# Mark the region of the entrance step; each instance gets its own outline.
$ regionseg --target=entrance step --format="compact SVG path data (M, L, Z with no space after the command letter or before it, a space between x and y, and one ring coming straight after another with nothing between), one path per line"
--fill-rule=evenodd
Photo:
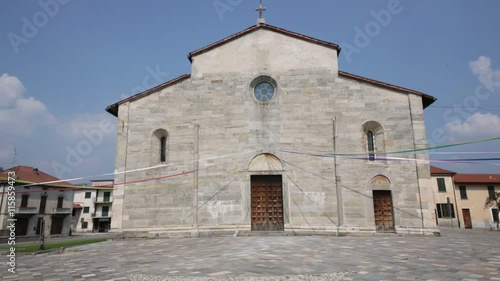
M390 236L402 236L400 235L395 232L377 232L372 234L374 235L372 236L387 236L385 237Z
M237 236L289 236L290 234L289 232L283 231L240 231Z

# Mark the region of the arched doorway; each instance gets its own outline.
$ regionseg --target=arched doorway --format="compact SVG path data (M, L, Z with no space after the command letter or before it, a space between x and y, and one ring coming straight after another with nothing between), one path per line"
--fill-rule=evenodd
M374 188L373 193L373 198L375 222L376 230L379 232L395 232L394 219L392 198L392 194L390 188L390 182L388 178L382 175L378 175L373 178L371 183Z
M259 174L255 175L251 175L251 227L252 231L284 231L283 206L283 187L282 175L283 167L281 161L275 156L267 153L258 155L251 160L248 170Z

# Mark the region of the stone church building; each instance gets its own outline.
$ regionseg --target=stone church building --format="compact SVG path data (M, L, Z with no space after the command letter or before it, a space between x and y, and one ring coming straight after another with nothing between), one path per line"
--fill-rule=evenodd
M398 157L427 159L427 155L410 151L427 145L424 121L424 109L435 101L432 96L413 90L340 71L338 65L338 57L341 49L338 45L266 24L261 17L256 25L190 53L191 72L109 106L106 110L118 118L116 169L111 231L134 237L138 236L155 237L178 235L230 234L255 231L284 231L290 234L340 234L390 232L427 235L438 232L434 219L429 166L425 161L391 161L385 159L385 151L410 150Z

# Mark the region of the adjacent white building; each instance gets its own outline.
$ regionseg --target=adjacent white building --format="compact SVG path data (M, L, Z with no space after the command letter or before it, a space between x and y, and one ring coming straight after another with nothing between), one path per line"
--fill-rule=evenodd
M74 230L78 232L106 232L110 229L111 221L112 204L113 200L112 195L113 180L92 180L89 189L81 190L75 192L74 200L73 223Z

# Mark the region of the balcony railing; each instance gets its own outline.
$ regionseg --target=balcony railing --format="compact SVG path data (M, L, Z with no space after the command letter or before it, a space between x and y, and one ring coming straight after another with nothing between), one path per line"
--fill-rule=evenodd
M70 208L54 208L51 210L51 214L70 214L72 209Z
M92 212L91 217L96 218L104 218L111 217L111 211L106 212L108 213L97 212L99 213L93 213Z
M103 198L99 198L95 201L93 202L97 204L108 203L112 203L112 198L108 198L104 199Z
M36 207L20 207L16 209L16 213L19 214L37 214L38 212L38 208Z

